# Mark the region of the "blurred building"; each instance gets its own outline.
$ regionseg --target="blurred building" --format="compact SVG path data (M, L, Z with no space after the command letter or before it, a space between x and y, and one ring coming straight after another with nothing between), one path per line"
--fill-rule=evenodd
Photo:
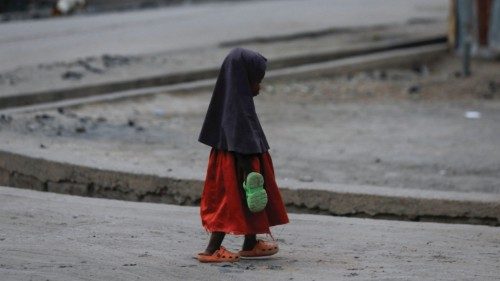
M67 15L77 13L86 13L84 12L94 13L114 11L131 10L181 4L214 1L218 0L0 0L0 21L21 20L35 18L44 18L56 15Z
M162 6L208 2L216 2L222 0L86 0L86 5L91 12L99 11L124 10L156 7ZM56 6L58 2L66 2L60 5L64 6L72 6L72 2L82 2L78 0L0 0L0 14L25 12L33 12L50 9Z
M53 14L66 15L70 14L78 10L78 9L82 9L86 6L86 1L84 0L58 0L56 4L54 5L53 10Z
M23 11L27 10L29 5L31 1L27 0L1 0L0 3L0 13L12 12L16 12Z

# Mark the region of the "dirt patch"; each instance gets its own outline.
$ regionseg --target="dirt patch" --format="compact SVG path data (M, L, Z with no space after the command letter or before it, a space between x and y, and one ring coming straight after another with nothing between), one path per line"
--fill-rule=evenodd
M257 111L270 142L278 179L316 183L351 184L416 189L499 193L500 179L500 141L500 121L498 91L500 80L496 74L500 68L497 62L474 61L472 77L464 78L460 76L460 61L453 57L448 57L429 65L416 65L408 69L382 69L319 79L264 83L263 92L256 100ZM2 117L0 129L38 140L39 149L49 153L55 149L78 151L93 161L100 161L118 168L139 170L143 172L171 169L166 174L185 172L203 178L208 148L196 141L210 97L210 91L191 94L166 94L131 100Z

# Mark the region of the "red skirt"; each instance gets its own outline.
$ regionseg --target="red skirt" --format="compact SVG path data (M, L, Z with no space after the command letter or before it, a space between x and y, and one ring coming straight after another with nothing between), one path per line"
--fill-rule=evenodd
M270 227L276 225L285 224L289 222L285 207L275 180L274 170L271 157L268 152L252 157L251 163L253 171L261 173L264 178L264 186L268 195L268 202L266 207L263 211L256 213L250 212L245 202L245 194L242 186L243 180L243 176L241 172L237 170L234 154L230 152L220 150L212 149L209 158L207 173L201 200L200 212L202 223L205 229L210 232L221 232L240 235L270 233Z

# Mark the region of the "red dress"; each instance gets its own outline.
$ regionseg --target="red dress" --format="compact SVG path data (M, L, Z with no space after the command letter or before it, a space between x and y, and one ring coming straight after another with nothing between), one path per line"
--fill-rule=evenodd
M268 152L252 157L251 161L253 170L262 174L264 178L264 186L268 195L268 202L266 207L263 211L256 213L250 212L245 202L245 194L242 186L243 180L243 176L237 169L234 154L223 150L212 149L210 155L208 165L206 178L202 195L200 211L202 223L206 230L210 232L221 232L239 235L270 233L270 227L276 225L285 224L289 222L285 207L275 180L274 170L271 157Z

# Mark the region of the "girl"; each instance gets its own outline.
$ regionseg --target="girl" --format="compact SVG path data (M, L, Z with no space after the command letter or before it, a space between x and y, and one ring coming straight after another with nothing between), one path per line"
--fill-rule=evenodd
M256 238L257 234L270 233L270 226L288 223L288 217L275 180L273 164L268 152L269 146L255 111L253 97L259 95L260 85L265 73L267 59L255 52L237 47L231 51L222 64L212 97L199 138L200 142L212 147L209 158L206 178L201 200L200 214L203 226L211 235L207 248L203 253L198 254L198 261L203 262L231 262L238 261L240 257L256 257L273 255L278 252L278 247L275 243L265 242ZM230 252L221 245L226 233L245 236L242 249L239 253Z

